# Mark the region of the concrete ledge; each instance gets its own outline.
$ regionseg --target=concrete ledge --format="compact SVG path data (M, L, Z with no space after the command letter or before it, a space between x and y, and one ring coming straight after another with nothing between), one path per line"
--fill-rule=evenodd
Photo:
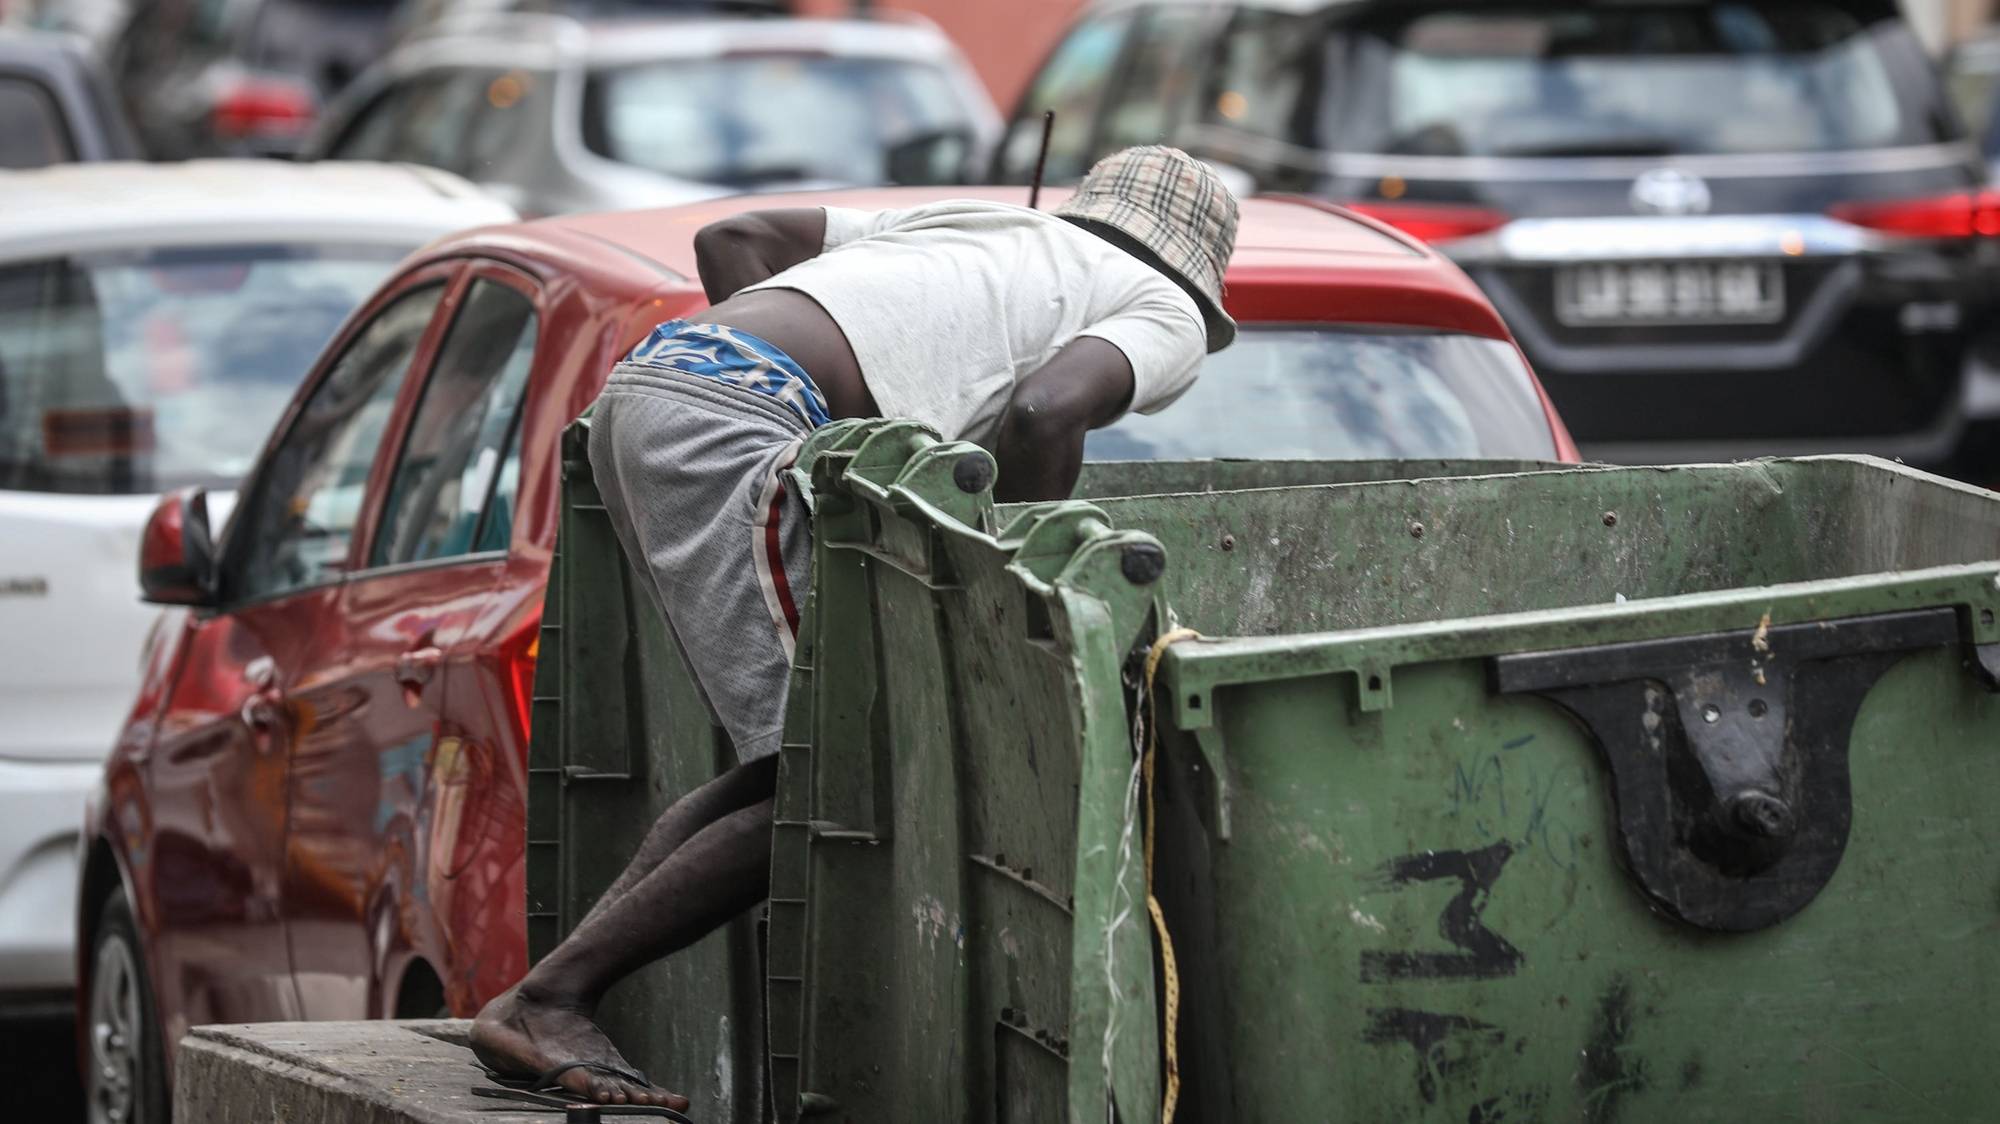
M468 1022L430 1020L212 1025L193 1029L179 1045L174 1086L174 1119L205 1124L455 1124L560 1119L560 1113L496 1111L503 1103L471 1096L470 1087L487 1082L465 1043Z

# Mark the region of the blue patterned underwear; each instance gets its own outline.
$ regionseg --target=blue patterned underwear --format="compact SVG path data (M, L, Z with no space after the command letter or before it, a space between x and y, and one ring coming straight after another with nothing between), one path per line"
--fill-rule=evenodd
M727 326L672 319L660 324L625 358L624 363L683 372L768 395L787 405L813 427L824 426L832 420L821 392L801 367L780 349L755 336Z

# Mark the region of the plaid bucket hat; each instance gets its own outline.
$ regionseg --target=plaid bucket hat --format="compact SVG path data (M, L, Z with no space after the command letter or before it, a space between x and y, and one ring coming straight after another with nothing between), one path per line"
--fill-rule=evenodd
M1207 349L1212 353L1226 347L1236 336L1236 325L1222 308L1223 273L1235 243L1239 206L1213 171L1181 150L1161 145L1127 148L1101 159L1082 180L1074 195L1052 213L1085 226L1107 228L1136 244L1141 256L1180 282L1201 309L1207 329Z

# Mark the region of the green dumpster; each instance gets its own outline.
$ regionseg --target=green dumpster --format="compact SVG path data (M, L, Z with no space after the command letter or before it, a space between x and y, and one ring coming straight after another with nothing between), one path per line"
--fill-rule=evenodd
M988 455L903 424L845 423L818 434L797 472L815 496L815 575L787 719L769 909L623 986L609 1027L658 1078L693 1095L700 1120L1158 1120L1169 1098L1177 1121L1989 1119L2000 1036L2000 826L1986 805L2000 780L2000 497L1867 458L1815 458L1720 466L1612 469L1445 463L1418 480L1409 466L1260 466L1254 462L1096 466L1070 503L995 507ZM658 807L729 760L618 554L579 457L570 457L559 555L548 595L531 766L531 952L544 951L608 883Z

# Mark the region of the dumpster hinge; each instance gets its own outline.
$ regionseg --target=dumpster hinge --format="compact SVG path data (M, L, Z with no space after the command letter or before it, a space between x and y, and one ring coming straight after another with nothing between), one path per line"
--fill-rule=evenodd
M1830 880L1844 853L1852 814L1847 744L1856 714L1875 681L1910 651L1958 644L1961 634L1954 609L1940 608L1772 627L1767 617L1756 629L1493 657L1494 686L1499 693L1535 693L1560 705L1592 733L1611 771L1618 829L1629 871L1659 909L1689 924L1717 931L1750 931L1778 923L1807 905Z

